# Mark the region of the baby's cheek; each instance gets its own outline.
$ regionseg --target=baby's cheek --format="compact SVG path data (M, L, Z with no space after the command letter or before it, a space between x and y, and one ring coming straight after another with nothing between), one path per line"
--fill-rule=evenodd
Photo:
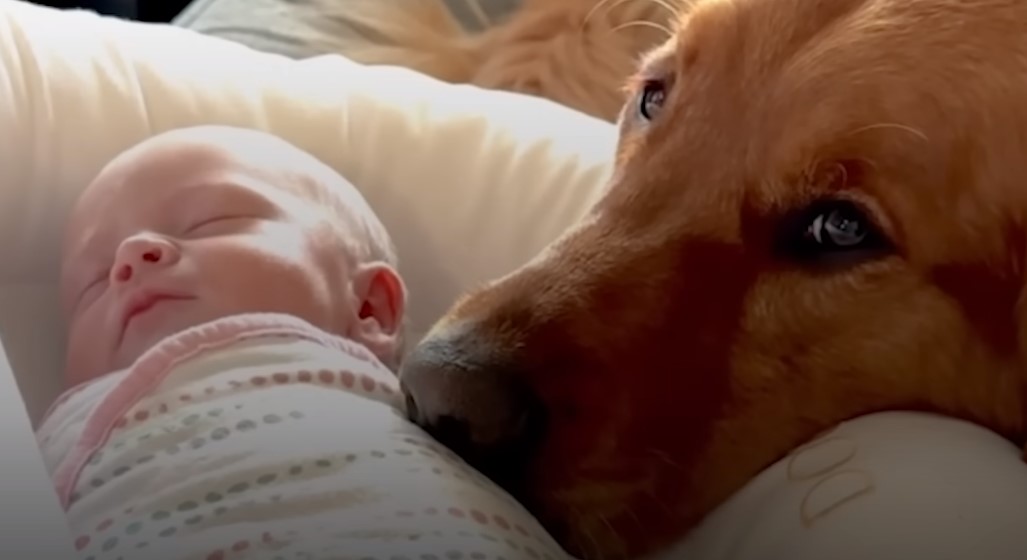
M65 374L68 385L76 385L94 379L107 373L113 368L108 351L109 345L105 339L111 335L101 319L93 314L86 314L73 318L70 322L66 355Z
M240 313L267 312L285 313L305 320L320 328L330 330L330 317L333 305L332 294L340 289L328 282L307 264L280 258L266 260L258 266L248 267L249 274L243 277L234 275L206 294L209 299L206 303L220 310L222 316Z

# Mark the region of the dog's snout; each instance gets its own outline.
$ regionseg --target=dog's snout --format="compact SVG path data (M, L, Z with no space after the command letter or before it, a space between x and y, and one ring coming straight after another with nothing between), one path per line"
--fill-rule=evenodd
M493 478L503 478L511 473L539 438L544 420L544 411L539 401L518 373L518 365L510 352L496 347L473 330L463 330L460 334L446 333L431 336L418 345L404 361L399 376L406 397L409 416L439 441Z

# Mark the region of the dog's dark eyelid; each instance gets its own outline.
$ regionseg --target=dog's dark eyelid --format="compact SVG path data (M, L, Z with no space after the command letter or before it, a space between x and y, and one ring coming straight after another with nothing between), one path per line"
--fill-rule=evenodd
M802 264L839 266L852 265L887 254L891 247L891 243L871 213L856 202L842 199L827 199L816 201L802 209L788 214L782 217L775 242L775 251L780 257L796 261ZM816 239L811 234L811 227L823 227L832 212L840 212L857 220L862 231L862 236L859 242L850 245L832 244L830 239Z

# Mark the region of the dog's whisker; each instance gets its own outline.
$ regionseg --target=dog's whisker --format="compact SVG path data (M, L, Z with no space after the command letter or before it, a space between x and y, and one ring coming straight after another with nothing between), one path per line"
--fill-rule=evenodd
M635 21L627 22L617 26L612 29L613 32L618 32L630 27L649 27L660 31L667 35L668 38L673 37L675 33L670 28L664 25L654 22L642 20L637 20Z
M892 129L906 132L924 141L928 141L929 140L926 134L920 130L910 126L897 123L890 123L884 122L865 126L855 129L848 134L851 136L873 130L888 129Z
M598 540L587 525L582 524L578 526L578 534L588 542L581 542L582 547L586 545L593 551L588 555L591 558L603 559L604 551ZM586 517L579 509L572 507L570 509L575 517L580 520Z
M600 0L588 11L581 24L581 28L584 29L595 14L601 9L612 3L607 9L612 9L634 0Z
M879 169L879 165L873 160L865 157L860 157L855 159L865 164L872 169L876 170Z
M639 533L644 535L649 533L649 526L643 523L636 513L633 509L626 509L623 513L634 521L635 525L640 529ZM658 505L665 508L670 514L670 509L663 504L658 502Z
M848 186L848 167L844 164L838 161L835 165L837 168L841 176L840 185L842 187Z
M641 520L633 509L625 509L625 515L629 516L635 523L638 527L644 530L648 527L644 524L643 524Z
M661 450L655 448L651 448L645 451L647 454L655 456L658 459L664 464L678 470L685 471L684 467L671 459L669 454Z
M663 501L661 497L652 489L647 489L644 493L653 503L665 511L668 515L672 515L674 512L673 508Z
M692 12L701 0L662 0L662 1L670 4L669 8L672 10L672 14L675 19L680 20ZM658 0L650 0L654 2Z
M649 0L649 2L665 9L669 12L671 18L678 18L682 15L684 11L680 7L676 7L671 4L669 0ZM686 10L688 2L685 2L686 6L685 5Z
M824 163L821 159L815 159L803 169L802 174L803 180L808 183L812 183L816 181L818 177L818 172ZM839 184L843 186L849 184L849 167L841 162L834 162L832 165L836 168L841 178ZM874 170L880 169L878 165L874 160L864 157L855 157L849 159L862 163L867 167Z
M614 538L620 540L620 537L617 531L613 525L606 516L602 515L598 515L598 520L606 527L610 534L614 536ZM630 557L625 552L621 552L620 556L622 560L629 560Z
M638 0L600 0L588 11L581 24L582 30L600 10L605 8L608 12L626 4ZM668 19L672 19L680 17L682 11L675 7L671 2L673 0L648 0L649 3L663 8L669 13ZM665 31L669 34L674 34L669 28Z

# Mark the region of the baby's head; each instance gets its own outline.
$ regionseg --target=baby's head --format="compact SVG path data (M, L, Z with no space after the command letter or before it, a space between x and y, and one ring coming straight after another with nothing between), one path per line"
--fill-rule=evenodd
M155 136L125 151L108 164L81 196L68 223L61 278L61 295L69 326L67 378L72 385L127 366L164 337L204 322L237 313L274 312L295 315L325 330L361 342L392 367L401 352L406 290L396 271L394 251L386 231L358 191L331 168L285 141L257 131L214 126L181 129Z

